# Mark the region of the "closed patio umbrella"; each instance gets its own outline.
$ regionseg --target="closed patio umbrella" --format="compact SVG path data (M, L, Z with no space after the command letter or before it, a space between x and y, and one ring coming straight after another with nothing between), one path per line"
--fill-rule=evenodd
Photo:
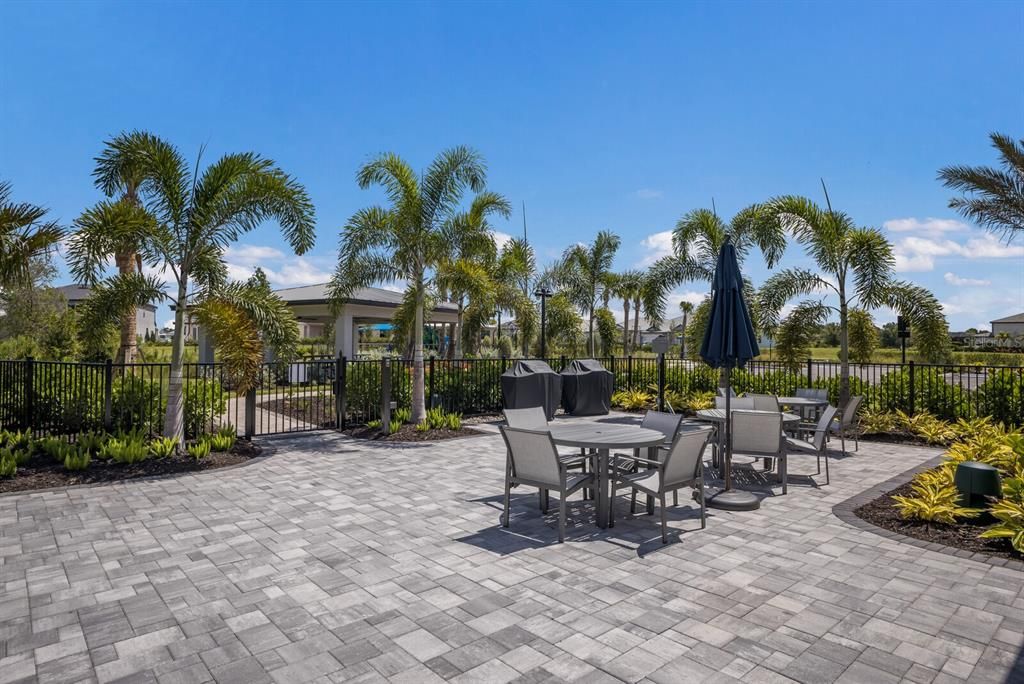
M735 247L727 236L719 254L712 284L712 304L709 318L700 350L700 356L709 366L726 369L741 368L760 353L749 311L743 296L743 281L738 264ZM707 498L709 506L734 510L753 510L759 506L759 499L750 492L732 490L731 467L732 444L731 425L730 387L731 377L727 371L725 391L725 453L723 461L725 489Z

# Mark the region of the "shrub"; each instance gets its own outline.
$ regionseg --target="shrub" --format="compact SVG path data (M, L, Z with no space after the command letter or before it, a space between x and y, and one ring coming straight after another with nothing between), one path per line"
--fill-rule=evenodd
M404 423L397 419L392 419L389 424L389 433L395 433L401 430Z
M369 428L375 428L373 429L379 428L383 425L380 419L375 419L367 422L366 425Z
M895 432L897 428L897 419L894 413L886 411L880 411L868 409L862 412L860 417L859 424L862 434L883 434Z
M200 460L209 456L211 452L211 441L204 439L202 439L189 446L187 450L189 455L196 460Z
M715 392L696 392L690 395L686 402L686 407L693 411L705 410L713 408L715 404Z
M458 431L461 429L462 423L462 416L458 413L448 413L445 417L446 426L449 430Z
M102 448L100 454L101 458L109 459L121 464L129 465L143 461L149 456L149 451L140 433L129 433L121 434L116 437L111 437Z
M629 411L641 410L649 407L653 404L654 398L650 394L643 390L637 389L627 389L614 393L611 399L613 405L620 407L625 410Z
M919 520L927 523L954 524L958 518L976 517L981 511L975 509L970 509L960 506L960 498L958 490L952 482L946 482L933 479L916 479L912 486L913 496L893 496L901 516L906 519Z
M206 441L210 444L212 450L218 452L226 452L230 450L235 443L236 437L234 434L218 434L210 436Z
M991 514L1000 522L981 534L982 538L1008 538L1013 548L1020 553L1024 554L1024 478L1016 477L1005 480L1002 487L1002 499L994 503L990 509Z
M151 455L157 458L166 458L172 456L177 446L178 442L177 438L158 437L150 441L149 446L149 450Z
M76 445L67 444L63 461L65 469L71 471L79 471L87 468L91 460L91 454L87 448L82 448Z
M18 465L15 458L9 449L3 448L5 449L0 449L0 478L7 478L12 477L16 474Z
M88 451L91 456L96 456L101 450L107 440L107 436L101 433L84 433L77 436L76 441L76 445L81 449Z

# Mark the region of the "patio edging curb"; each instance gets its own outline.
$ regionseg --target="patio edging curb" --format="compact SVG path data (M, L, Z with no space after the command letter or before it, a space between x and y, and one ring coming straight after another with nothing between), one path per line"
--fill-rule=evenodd
M946 458L942 454L917 465L867 489L833 506L832 513L844 522L859 529L893 540L959 558L966 558L993 566L1024 572L1024 561L1013 559L993 556L920 539L880 527L857 516L854 511L861 506L904 484L917 474L937 466Z

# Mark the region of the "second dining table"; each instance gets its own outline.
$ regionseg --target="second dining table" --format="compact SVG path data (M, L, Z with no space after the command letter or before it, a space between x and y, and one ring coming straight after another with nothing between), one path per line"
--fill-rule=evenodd
M597 520L598 527L605 528L608 524L608 509L610 498L608 487L609 475L609 457L612 450L648 449L647 459L657 460L659 447L665 442L665 436L661 432L633 425L606 423L588 420L573 420L569 421L556 421L548 425L554 444L573 447L596 452L597 494L596 498Z

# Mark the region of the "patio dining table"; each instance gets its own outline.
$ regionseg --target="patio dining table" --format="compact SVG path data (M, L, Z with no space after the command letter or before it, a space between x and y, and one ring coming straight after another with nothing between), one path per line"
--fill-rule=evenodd
M555 444L583 449L596 452L597 492L597 525L602 528L608 527L608 508L610 500L608 484L609 480L608 467L610 451L615 450L649 449L647 458L657 461L658 449L663 443L666 437L661 432L633 425L626 425L602 423L589 420L567 420L554 422L548 426Z

